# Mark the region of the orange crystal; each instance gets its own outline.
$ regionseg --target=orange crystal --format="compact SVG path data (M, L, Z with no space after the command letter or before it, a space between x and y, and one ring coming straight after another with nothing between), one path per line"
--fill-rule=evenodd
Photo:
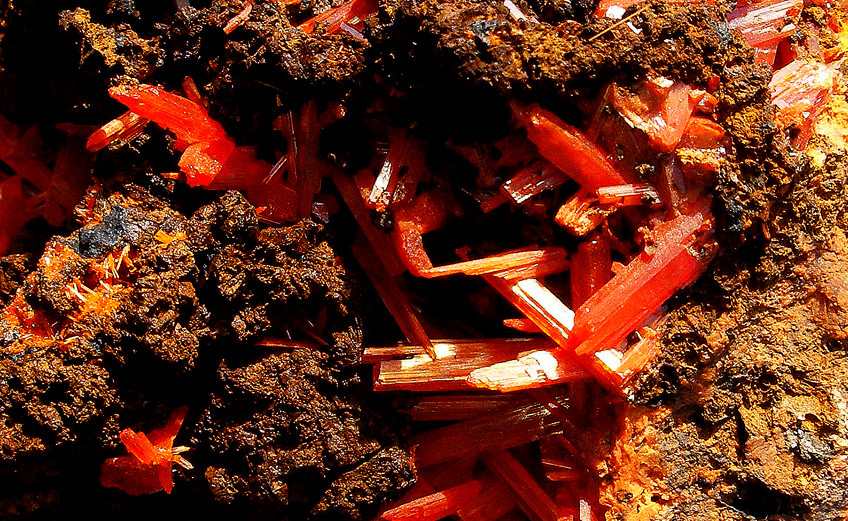
M141 495L153 493L163 490L169 494L173 487L172 464L176 463L188 469L193 468L179 453L186 451L187 447L173 447L173 442L181 426L187 412L187 407L179 407L172 414L165 427L151 431L148 435L127 429L121 432L120 437L129 454L125 456L107 459L101 466L100 482L103 486L118 488L131 495Z

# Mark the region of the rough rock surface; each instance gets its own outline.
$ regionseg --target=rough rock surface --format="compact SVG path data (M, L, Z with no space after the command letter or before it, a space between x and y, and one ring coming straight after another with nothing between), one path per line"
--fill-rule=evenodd
M96 498L120 493L99 488L97 473L104 458L123 452L117 434L126 427L147 431L162 424L172 408L188 404L190 414L177 441L187 440L194 471L183 471L172 501L186 501L180 492L199 495L198 512L209 511L213 500L233 505L234 516L248 506L254 518L334 512L355 520L409 484L414 476L408 454L398 442L396 425L379 421L363 399L355 370L361 351L357 330L346 306L351 292L343 268L321 235L321 227L308 221L285 228L259 228L255 211L237 192L229 192L187 216L137 186L111 191L92 191L79 208L84 226L67 238L55 237L0 317L0 401L2 457L0 475L16 477L16 485L0 494L0 509L6 517L34 510L67 512L68 495L80 488ZM367 490L349 491L348 474L370 466L375 476ZM300 339L293 349L255 346L262 337L285 335ZM35 316L29 323L20 317Z
M792 173L779 191L783 200L769 205L762 238L736 248L737 257L719 258L710 277L697 285L667 325L665 348L651 375L643 380L635 399L642 404L621 408L625 418L611 454L599 467L605 477L603 502L609 507L609 519L788 519L835 520L848 516L848 486L845 475L848 452L848 363L845 356L846 321L844 295L846 232L845 210L848 199L845 149L830 133L821 135L810 145L811 157L820 153L823 160L795 159L793 170L767 166L769 173ZM841 94L829 108L839 107Z

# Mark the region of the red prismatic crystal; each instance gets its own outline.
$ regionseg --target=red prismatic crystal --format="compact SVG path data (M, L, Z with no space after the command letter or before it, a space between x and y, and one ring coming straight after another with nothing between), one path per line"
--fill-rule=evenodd
M652 244L595 294L577 308L571 337L565 345L583 357L600 381L612 390L620 390L623 383L641 368L628 363L628 358L643 356L636 349L623 354L616 348L673 294L694 281L703 273L716 250L714 241L710 237L714 224L707 199L702 199L690 208L690 212L660 225L651 235Z
M86 148L91 152L95 152L107 146L116 140L128 141L136 137L143 132L145 126L148 122L148 120L131 111L128 111L105 124L90 136L86 144Z
M171 131L181 140L189 144L200 142L212 143L218 141L229 139L223 127L209 116L203 107L190 100L157 87L145 84L141 84L136 86L124 85L113 87L109 89L110 96L128 107L131 111L144 118L150 120Z
M763 49L770 49L784 39L795 33L796 29L795 22L803 7L803 0L767 0L760 2L754 2L739 6L727 16L729 27L740 31L745 39L751 46Z
M483 488L483 484L478 479L451 488L422 497L381 513L380 518L387 521L435 521L453 514L459 510L472 504Z
M422 275L434 267L424 247L422 238L423 234L437 229L443 226L452 213L452 199L445 191L433 190L418 195L412 202L402 206L398 206L395 211L395 223L392 235L397 253L401 260L410 272L415 275Z
M131 495L149 494L163 490L169 494L173 487L171 468L174 462L190 470L191 466L179 453L186 451L187 447L173 447L173 441L181 426L187 411L187 407L180 407L173 412L165 427L151 431L148 435L127 429L121 432L120 437L130 455L107 459L102 465L100 481L103 486L118 488Z
M193 101L150 85L141 84L137 86L122 85L110 88L109 92L111 96L125 105L133 112L166 128L176 135L179 147L185 150L179 162L180 169L185 173L190 186L206 186L219 174L235 147L234 142L229 138L221 125L210 117L202 106ZM103 141L97 137L99 132L91 136L96 142Z
M583 358L583 362L609 390L621 392L623 384L638 371L655 353L655 344L650 342L638 344L625 353L618 349L630 333L639 327L665 300L700 276L716 251L715 242L710 238L713 226L708 199L702 199L683 208L685 213L659 226L645 239L650 245L598 291L577 307L576 316L555 296L533 279L509 281L502 276L486 275L486 279L559 345L559 349L537 351L510 361L475 370L467 379L471 385L504 391L532 388L579 378L579 374L568 369L575 366L572 351Z
M521 170L503 184L501 188L502 192L517 205L521 205L532 197L546 190L552 189L567 182L570 177L547 161L539 161Z
M557 507L551 499L541 488L526 469L510 453L505 452L490 452L484 453L482 458L486 465L503 480L514 493L518 504L522 511L533 521L558 521Z
M310 216L314 197L320 188L321 181L328 172L328 165L318 158L319 135L321 130L316 102L310 101L304 104L297 118L291 110L283 119L283 129L288 142L287 155L275 166L257 158L254 149L247 147L236 147L221 125L209 117L191 80L186 78L186 89L195 99L188 99L148 85L114 87L109 91L113 97L126 105L137 115L151 120L174 132L177 138L176 148L183 151L179 164L190 186L203 186L213 189L238 189L246 192L249 200L255 205L262 208L261 216L265 221L279 224ZM109 139L112 133L106 125L89 139L91 146L97 147ZM284 166L288 176L278 175ZM333 115L341 114L337 107L333 107ZM332 120L322 115L322 121Z
M469 388L466 379L476 369L515 359L521 352L551 349L555 347L552 341L543 337L528 339L504 339L442 340L433 342L434 360L420 346L414 356L393 360L383 360L375 368L374 390L381 391L411 390L416 391L461 391ZM584 377L588 376L581 367L575 366L572 370ZM393 348L369 348L369 355L373 357L380 350Z
M14 239L30 218L35 216L34 212L27 212L26 209L30 203L23 193L21 177L12 177L0 182L0 255L6 255Z
M352 0L348 2L324 12L298 25L300 29L307 33L312 33L319 24L325 24L326 28L326 34L335 34L342 30L342 24L344 23L354 27L358 25L368 16L377 12L379 5L376 0Z
M634 93L620 87L615 87L610 98L611 105L627 120L630 125L645 132L654 148L660 152L670 152L676 147L684 132L688 121L696 106L696 102L690 95L693 89L688 85L659 76L645 80L637 86ZM605 183L610 185L623 183Z
M538 276L542 269L548 269L548 273L565 271L569 265L567 252L563 249L558 247L548 247L539 249L503 253L480 259L464 261L454 264L426 269L421 271L422 276L429 278L458 274L473 275L481 275L518 269L526 266L535 270L537 274L526 277Z
M576 307L583 303L612 278L612 262L610 245L607 237L602 234L596 234L579 243L577 252L573 257L570 273L572 297L572 306Z
M795 125L800 131L791 143L797 148L803 149L812 135L814 122L832 96L833 90L841 78L838 68L838 62L828 65L799 58L776 72L769 83L769 88L772 98L772 103L776 106L778 111L775 122L781 130Z
M503 450L543 438L561 431L561 426L551 417L551 413L543 406L533 400L526 400L519 403L494 412L488 415L424 432L415 436L411 442L417 446L415 453L416 467L422 469L441 463L479 454L489 450Z
M605 154L601 151L584 135L580 131L563 121L552 113L534 104L525 108L515 105L514 112L519 122L526 129L528 138L537 146L540 154L568 176L576 181L587 190L594 191L603 186L628 183L627 179L612 166Z
M656 206L661 204L659 196L655 189L651 185L645 184L626 184L624 185L608 186L599 188L597 192L598 203L604 205L611 205L615 207L642 205Z

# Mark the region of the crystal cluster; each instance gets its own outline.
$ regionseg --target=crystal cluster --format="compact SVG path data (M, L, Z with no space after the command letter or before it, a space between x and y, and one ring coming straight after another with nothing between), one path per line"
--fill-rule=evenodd
M10 122L0 115L0 160L15 173L9 178L0 173L0 256L8 252L13 240L30 220L42 217L52 226L60 226L68 220L74 207L81 198L90 180L91 156L84 148L80 133L85 133L86 129L70 124L62 126L65 136L65 141L56 152L43 149L41 133L35 126L24 130Z

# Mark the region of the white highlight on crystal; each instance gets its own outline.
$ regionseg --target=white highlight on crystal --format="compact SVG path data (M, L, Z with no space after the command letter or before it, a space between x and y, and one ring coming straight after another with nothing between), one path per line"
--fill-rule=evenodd
M456 357L456 345L449 343L434 343L433 348L437 359Z
M433 360L427 353L422 353L406 359L399 360L401 370L406 370L410 369L433 362ZM449 343L434 343L433 348L437 359L453 358L456 357L456 345Z
M367 40L362 33L347 23L341 21L340 28L348 33L356 39L365 42ZM357 23L352 20L351 19L351 23Z
M549 380L554 381L560 378L558 371L558 362L554 356L549 352L545 351L535 351L518 359L518 360L526 365L531 361L535 362L538 366L537 371L541 372Z
M591 508L586 500L580 499L579 502L579 521L591 521L592 517Z
M531 278L517 282L513 288L513 293L527 301L543 314L548 314L554 319L568 332L573 328L575 313L565 305L549 290L540 284L536 279Z
M622 7L617 5L613 5L608 8L605 13L604 17L617 20L621 20L626 12L626 9Z
M659 76L655 78L654 77L653 82L659 87L665 89L670 89L674 85L674 81L671 79L663 76Z
M728 26L732 29L736 29L742 32L753 32L757 30L757 26L766 24L780 20L786 17L787 12L797 3L793 0L786 0L786 1L770 5L749 10L745 15L737 17L728 21Z
M383 164L380 172L375 181L369 196L369 203L376 203L382 196L388 187L391 178L392 164L390 160L386 159Z
M621 366L623 358L623 353L615 349L608 349L608 350L597 352L595 356L612 371L617 371L620 366Z
M528 20L528 18L523 12L512 0L504 0L503 4L508 10L511 17L517 21L522 20Z

